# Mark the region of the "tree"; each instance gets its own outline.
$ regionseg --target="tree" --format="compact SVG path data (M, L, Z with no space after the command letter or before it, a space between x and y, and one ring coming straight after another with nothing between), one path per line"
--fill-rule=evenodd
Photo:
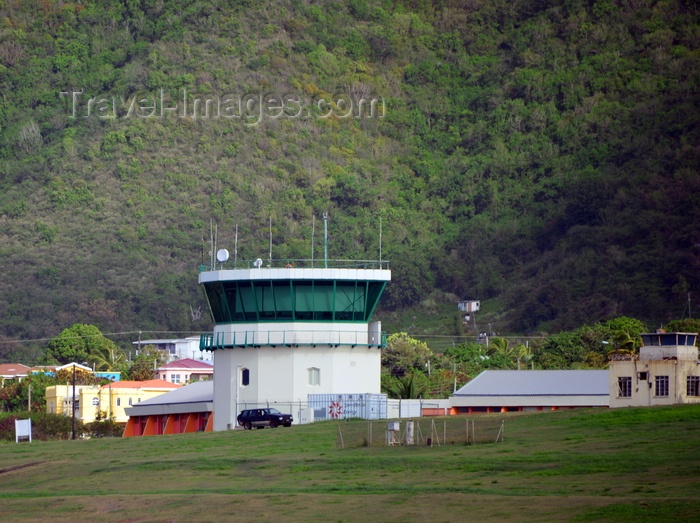
M412 371L400 377L388 375L387 374L383 384L383 387L390 397L398 399L417 399L423 396L428 389L428 384L426 376L420 372Z
M513 348L510 347L509 340L505 338L499 337L494 337L490 339L487 351L489 355L497 353L507 357L511 357Z
M412 370L424 370L430 359L433 354L426 343L412 338L405 333L397 333L390 336L387 340L387 346L382 352L382 366L386 367L393 376L400 377L405 375Z
M72 366L62 369L56 373L56 383L63 384L68 383L73 384L74 370L75 370L75 385L94 385L98 384L103 380L95 376L92 372L85 370L77 365L74 366Z
M65 364L73 362L79 362L96 363L101 362L106 354L116 354L122 350L115 343L104 337L96 326L84 324L76 324L64 330L56 337L49 341L43 361L49 364Z
M167 362L167 357L165 353L157 349L154 346L150 345L143 348L138 356L134 359L128 373L129 378L136 381L147 381L155 378L157 368L163 365Z
M632 352L638 349L641 345L641 333L646 332L647 328L644 323L634 318L623 316L606 321L604 325L611 333L611 337L617 348Z
M116 346L114 347L104 347L92 356L92 361L95 365L95 370L100 371L109 371L122 372L127 369L127 364L126 355L122 349Z
M55 378L45 373L35 373L28 376L21 381L14 380L6 382L4 387L0 389L0 410L11 412L25 411L30 410L34 412L46 412L45 391L47 386L54 385L60 382Z

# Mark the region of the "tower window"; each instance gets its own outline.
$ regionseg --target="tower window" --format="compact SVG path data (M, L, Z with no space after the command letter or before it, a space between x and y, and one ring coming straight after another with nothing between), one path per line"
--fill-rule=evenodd
M320 369L313 367L307 370L308 374L308 386L320 386Z
M245 368L244 367L241 371L241 385L244 386L248 386L250 383L250 373L249 369Z
M700 376L687 376L687 396L691 396L696 397L700 396Z

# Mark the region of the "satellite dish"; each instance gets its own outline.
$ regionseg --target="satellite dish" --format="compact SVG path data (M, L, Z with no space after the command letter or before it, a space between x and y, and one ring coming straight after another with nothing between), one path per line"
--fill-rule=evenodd
M217 260L222 263L227 261L229 258L229 253L227 249L221 249L217 251Z
M263 260L260 258L259 258L254 261L254 267L257 268L261 268L263 263Z

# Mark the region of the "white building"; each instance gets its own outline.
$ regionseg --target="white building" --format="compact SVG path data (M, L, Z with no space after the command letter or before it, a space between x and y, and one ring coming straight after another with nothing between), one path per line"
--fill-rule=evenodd
M208 361L212 361L211 353L200 349L200 336L193 336L191 337L176 339L146 339L132 342L137 353L143 348L148 346L152 346L166 354L168 362L188 358Z
M390 270L381 268L381 263L363 262L364 268L296 268L289 264L282 268L262 268L260 262L252 262L250 268L223 270L205 266L200 272L199 281L204 287L215 326L212 334L203 335L199 348L214 351L214 430L225 430L234 426L241 404L306 400L309 394L350 394L363 393L378 394L380 390L381 349L385 341L379 322L369 322L382 293L391 276Z
M624 359L613 359L610 365L610 407L666 405L685 403L700 403L700 362L698 358L698 350L695 346L697 333L658 332L649 334L642 334L643 345L640 349L638 356L629 356Z

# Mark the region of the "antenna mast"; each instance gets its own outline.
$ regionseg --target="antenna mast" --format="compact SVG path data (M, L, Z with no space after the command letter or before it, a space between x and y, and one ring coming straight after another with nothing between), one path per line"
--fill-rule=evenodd
M379 220L379 266L380 270L382 268L381 264L382 260L382 218L380 215Z
M236 224L235 229L234 253L234 267L236 267L238 250L238 224Z
M311 252L311 266L313 269L314 257L314 248L315 228L315 215L312 214L312 231Z
M214 242L213 223L213 219L210 218L210 249L209 253L210 257L210 268L214 268Z
M327 219L327 213L323 213L324 227L324 268L328 267L328 242Z

